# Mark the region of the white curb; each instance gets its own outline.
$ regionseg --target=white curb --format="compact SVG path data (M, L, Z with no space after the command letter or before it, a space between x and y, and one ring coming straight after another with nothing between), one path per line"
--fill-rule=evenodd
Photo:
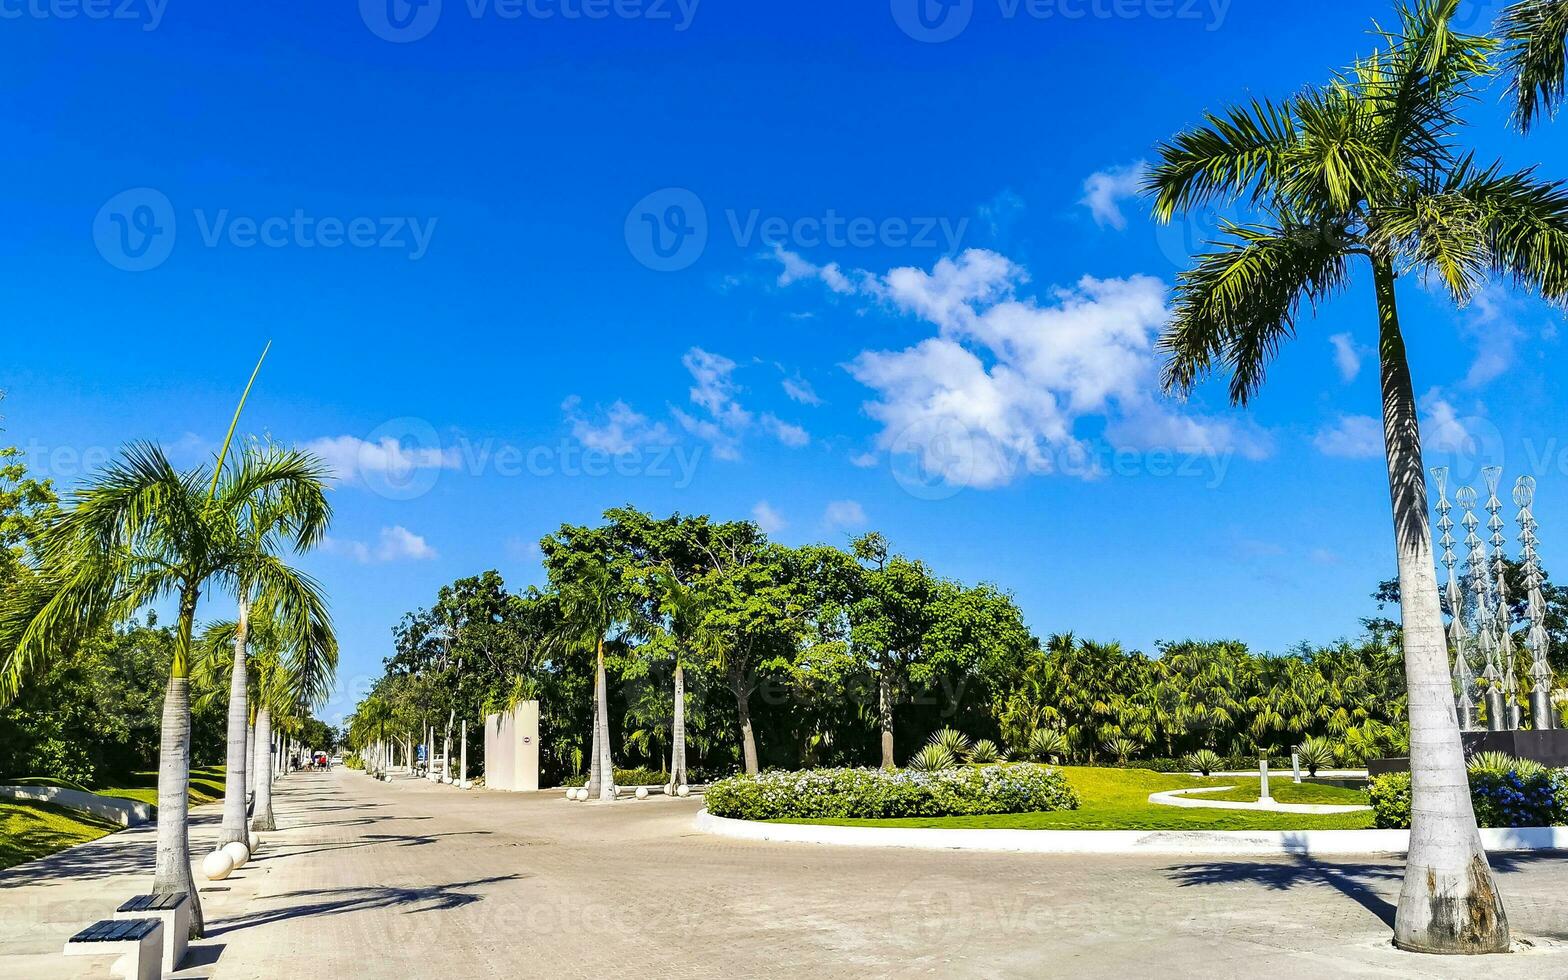
M1207 831L1107 831L899 828L766 823L715 817L703 809L695 818L695 828L701 832L744 840L848 846L1066 854L1237 855L1398 855L1408 850L1408 830ZM1483 846L1489 851L1568 850L1568 827L1481 829Z

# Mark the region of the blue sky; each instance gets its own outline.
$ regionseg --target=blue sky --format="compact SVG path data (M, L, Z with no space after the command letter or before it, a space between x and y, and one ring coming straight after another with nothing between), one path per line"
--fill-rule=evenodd
M391 624L453 578L495 566L516 586L538 581L537 538L617 504L760 519L782 542L837 541L871 527L947 574L1012 589L1037 633L1067 630L1148 649L1157 639L1233 636L1270 651L1355 633L1392 561L1384 475L1369 418L1378 410L1370 290L1362 283L1307 322L1251 411L1230 411L1217 385L1178 405L1155 393L1152 340L1180 263L1214 223L1211 215L1159 230L1127 190L1157 142L1238 97L1286 94L1364 51L1383 2L971 0L921 22L912 3L581 0L291 3L244 11L177 0L126 0L102 7L36 0L1 5L0 70L5 82L0 360L5 436L65 487L128 438L155 438L190 462L213 450L260 347L275 344L247 413L248 429L323 452L342 472L331 546L306 561L332 592L344 647L342 710L389 650ZM1401 296L1433 459L1472 471L1485 460L1538 478L1546 564L1554 567L1568 515L1558 314L1499 287L1463 312L1406 279ZM1507 131L1497 89L1478 102L1470 135L1483 154L1568 177L1563 126L1523 139Z

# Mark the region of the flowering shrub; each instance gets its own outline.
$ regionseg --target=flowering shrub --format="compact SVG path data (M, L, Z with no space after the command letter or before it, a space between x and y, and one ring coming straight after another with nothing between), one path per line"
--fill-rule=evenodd
M854 769L825 769L800 772L768 772L755 776L738 776L710 785L704 797L707 810L716 816L752 820L826 818L886 818L1019 813L1077 809L1078 798L1058 770L1039 765L1023 764L960 768L931 772Z
M1525 765L1502 771L1473 769L1469 774L1473 804L1479 826L1503 828L1568 825L1568 770ZM1392 773L1372 778L1368 790L1376 827L1405 829L1411 825L1410 773Z

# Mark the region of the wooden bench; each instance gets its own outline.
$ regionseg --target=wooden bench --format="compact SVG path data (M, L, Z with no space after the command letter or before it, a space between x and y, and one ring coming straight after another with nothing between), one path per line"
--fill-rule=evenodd
M123 920L102 920L81 931L65 943L64 954L68 956L85 955L118 957L110 967L112 974L127 980L162 980L163 921L157 917Z
M190 931L191 903L187 892L157 895L138 895L121 905L113 917L117 920L130 920L152 918L160 919L163 924L163 971L175 972L186 955Z

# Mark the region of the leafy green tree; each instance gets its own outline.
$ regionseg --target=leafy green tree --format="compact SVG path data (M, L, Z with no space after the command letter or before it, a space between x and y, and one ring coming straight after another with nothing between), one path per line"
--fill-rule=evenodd
M1166 387L1182 393L1216 370L1229 374L1231 399L1244 405L1260 390L1273 355L1292 334L1301 303L1317 305L1347 287L1353 261L1366 260L1375 286L1389 482L1402 593L1403 636L1410 710L1414 811L1409 859L1395 926L1395 943L1416 952L1475 952L1508 949L1506 916L1476 830L1452 698L1446 645L1433 559L1417 407L1395 295L1399 276L1428 275L1462 304L1491 276L1509 279L1557 300L1568 295L1568 195L1560 184L1538 181L1531 171L1507 172L1499 165L1481 167L1455 144L1462 106L1491 72L1492 39L1460 33L1450 26L1460 0L1420 0L1399 10L1397 30L1384 36L1382 49L1330 80L1279 103L1258 100L1232 109L1164 145L1149 181L1160 220L1216 201L1243 200L1261 215L1257 224L1228 226L1225 239L1179 278L1172 321L1161 343L1168 356Z

